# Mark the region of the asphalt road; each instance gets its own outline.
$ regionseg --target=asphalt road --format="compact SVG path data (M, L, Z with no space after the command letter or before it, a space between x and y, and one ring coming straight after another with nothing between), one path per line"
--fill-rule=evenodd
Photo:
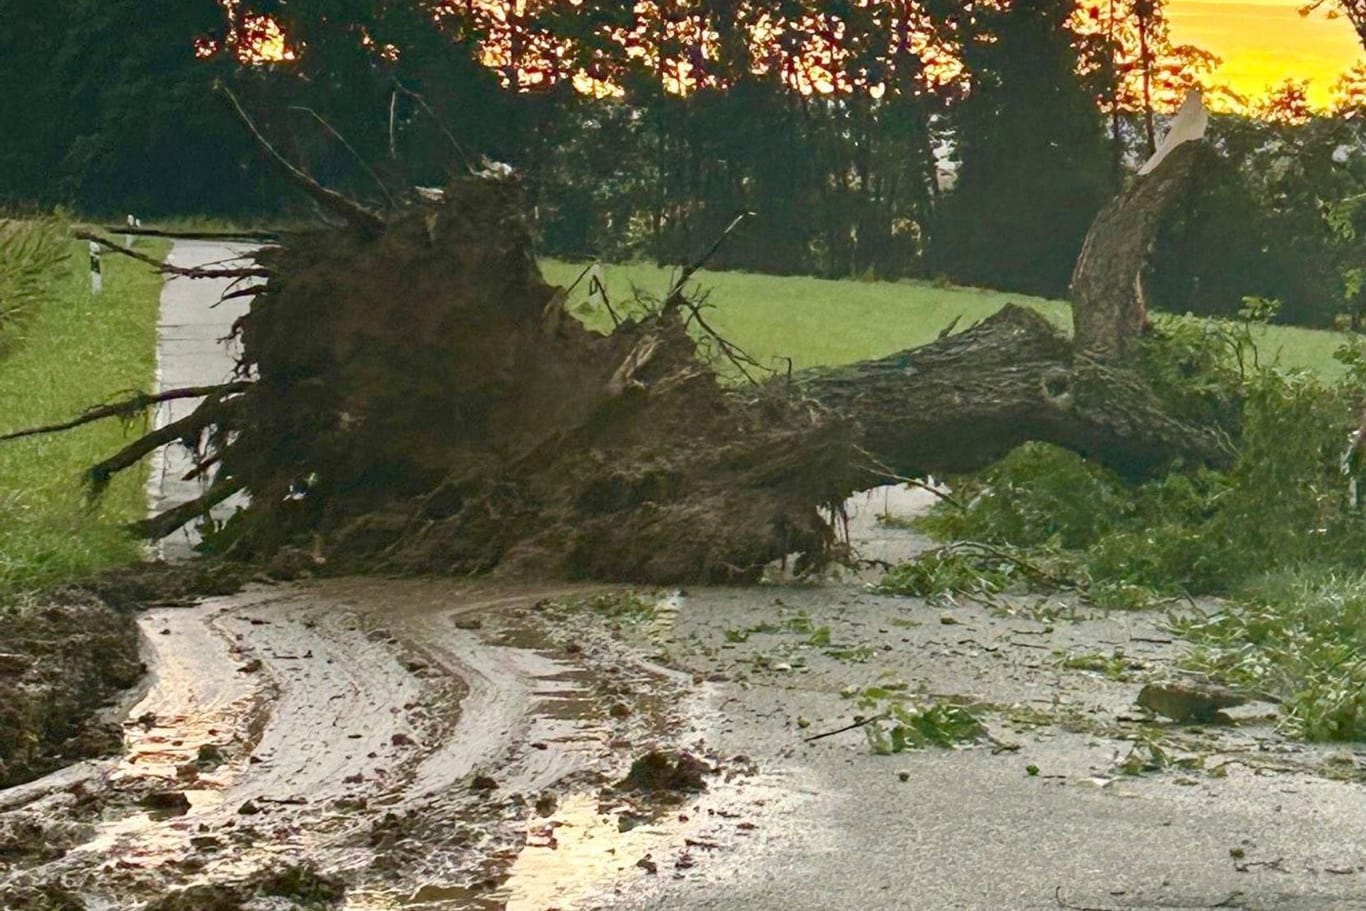
M235 348L225 343L234 321L249 309L250 297L217 303L232 280L171 277L163 288L159 322L156 391L218 383L231 379L235 364ZM149 507L155 513L200 496L205 479L185 480L184 476L195 466L191 451L175 445L159 451L153 458L148 487ZM252 250L249 246L185 240L175 242L167 262L180 267L196 267L211 264L230 264ZM158 544L159 555L172 559L189 556L197 537L192 529L185 529ZM201 399L181 399L161 404L154 415L155 426L160 427L191 414ZM241 501L232 498L214 510L215 518L229 516Z

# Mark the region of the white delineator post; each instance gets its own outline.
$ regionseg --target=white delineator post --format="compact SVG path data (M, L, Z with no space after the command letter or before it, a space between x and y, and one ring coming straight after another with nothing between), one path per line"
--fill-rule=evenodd
M130 228L136 227L139 223L133 214L126 215L126 225ZM134 245L134 235L127 232L124 236L124 246L130 248Z
M91 241L89 245L90 259L90 287L92 295L101 294L103 285L101 265L100 246L97 242Z

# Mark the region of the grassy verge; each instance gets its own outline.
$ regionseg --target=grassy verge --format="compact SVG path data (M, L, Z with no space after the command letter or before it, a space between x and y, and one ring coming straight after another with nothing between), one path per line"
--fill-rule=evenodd
M154 371L157 312L162 279L145 266L113 255L104 258L105 290L99 297L91 296L85 264L86 244L73 243L69 272L56 282L53 295L34 306L12 333L11 350L0 358L0 433L74 416L90 405L131 390L149 388ZM131 471L116 479L100 502L86 503L81 472L118 449L128 437L118 422L104 422L71 432L0 444L0 599L137 559L140 544L121 531L122 524L145 515L144 472ZM146 242L141 248L153 256L165 255L167 244Z
M957 318L960 329L989 316L1009 301L1034 308L1061 327L1070 327L1070 308L1063 302L971 288L946 287L924 282L859 282L743 273L701 271L695 279L716 307L707 317L717 330L767 364L790 357L795 368L841 364L880 356L928 343ZM1256 340L1263 357L1285 366L1311 369L1325 378L1337 379L1345 369L1331 356L1342 341L1342 334L1294 327L1256 327ZM673 276L670 270L644 264L606 265L605 282L612 305L630 304L635 287L658 298L666 294ZM583 271L585 265L548 260L541 263L548 282L569 287ZM610 325L606 312L578 310L588 324L600 329ZM580 283L571 299L571 310L587 302L587 283Z

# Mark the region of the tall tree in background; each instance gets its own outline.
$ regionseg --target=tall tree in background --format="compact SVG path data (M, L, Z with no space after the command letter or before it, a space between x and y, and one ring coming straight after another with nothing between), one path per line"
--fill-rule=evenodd
M1217 57L1195 46L1173 44L1164 0L1083 0L1078 6L1071 25L1078 35L1082 79L1095 91L1103 112L1109 117L1115 178L1119 180L1127 147L1124 124L1136 114L1140 119L1143 157L1152 156L1156 143L1155 113L1177 109L1190 88L1203 87L1208 94L1227 91L1208 82L1221 61Z
M157 12L135 17L124 7L99 0L27 0L0 32L0 53L6 78L0 92L18 112L0 138L0 196L48 204L76 200L91 210L131 209L143 214L259 208L260 173L246 174L240 166L251 152L247 140L206 101L216 68L196 59L196 39L221 29L224 15L215 0L188 0L158 7ZM216 174L217 182L206 187L204 177Z
M1074 6L1067 0L1018 0L995 11L983 12L963 50L970 77L970 94L957 110L957 153L961 161L956 187L943 206L934 248L934 264L955 281L1057 296L1064 293L1088 224L1112 191L1102 121L1093 99L1077 79L1078 51L1069 22Z

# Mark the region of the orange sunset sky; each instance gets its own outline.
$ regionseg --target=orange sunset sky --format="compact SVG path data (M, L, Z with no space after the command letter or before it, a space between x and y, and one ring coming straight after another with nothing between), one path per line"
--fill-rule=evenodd
M1298 0L1170 0L1167 7L1173 42L1195 44L1220 56L1225 62L1214 78L1250 99L1264 94L1267 87L1289 78L1310 80L1309 98L1316 105L1326 105L1333 82L1363 56L1363 49L1354 30L1345 18L1331 19L1321 12L1306 18L1298 15Z

